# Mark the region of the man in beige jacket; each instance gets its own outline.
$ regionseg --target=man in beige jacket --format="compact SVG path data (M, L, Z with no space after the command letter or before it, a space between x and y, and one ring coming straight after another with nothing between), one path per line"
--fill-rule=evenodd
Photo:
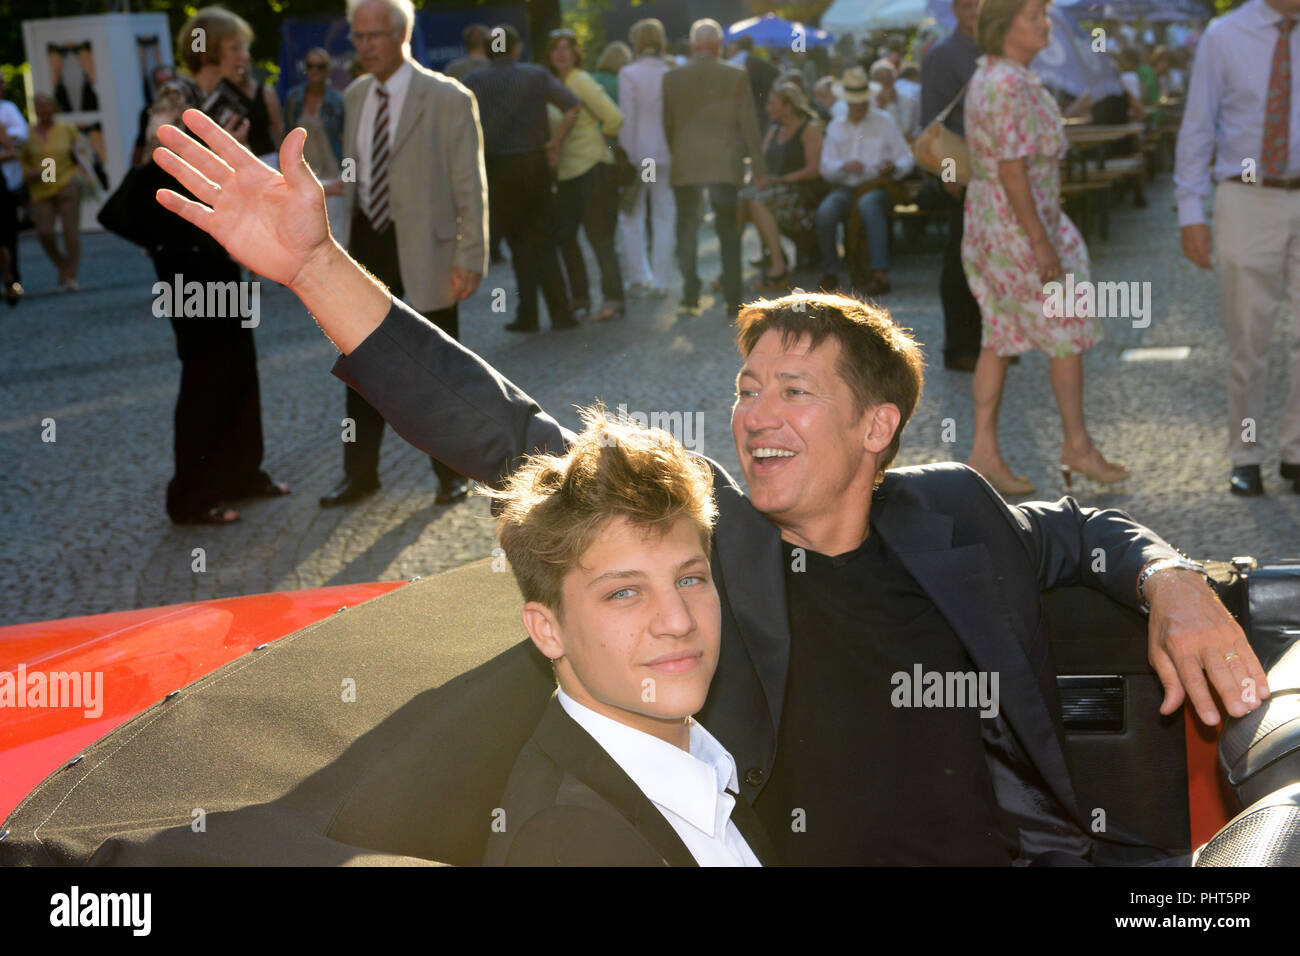
M764 173L760 139L747 72L743 68L721 61L722 35L720 24L708 18L694 22L690 33L692 57L688 63L667 72L663 80L664 127L671 155L671 179L677 207L677 255L683 278L683 308L698 310L700 285L697 269L698 229L702 215L701 194L707 189L721 249L726 318L734 319L742 299L741 258L741 235L737 215L737 190L745 180L745 156L751 157L756 178Z
M409 44L414 14L409 0L349 0L349 19L364 74L344 92L344 163L355 162L355 177L344 176L345 215L342 241L357 261L451 337L458 338L458 302L472 296L487 268L487 194L481 129L475 96L458 82L422 68L409 57ZM353 432L344 431L344 479L321 503L324 508L358 501L379 488L378 458L385 420L357 392L347 389L347 413ZM464 499L468 487L460 474L431 458L439 482L438 505Z

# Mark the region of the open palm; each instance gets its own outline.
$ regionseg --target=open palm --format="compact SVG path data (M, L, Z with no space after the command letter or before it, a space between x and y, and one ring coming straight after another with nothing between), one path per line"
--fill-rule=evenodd
M159 190L157 200L166 208L207 232L244 266L269 279L290 286L312 256L331 243L323 190L302 157L306 131L297 128L287 135L280 149L281 173L266 166L209 117L194 108L184 112L182 121L206 143L206 147L173 126L162 126L157 135L162 146L153 152L155 161L195 196L197 203L169 190Z

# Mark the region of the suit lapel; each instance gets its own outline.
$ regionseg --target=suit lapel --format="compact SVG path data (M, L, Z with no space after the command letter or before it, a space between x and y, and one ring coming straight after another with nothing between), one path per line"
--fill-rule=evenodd
M979 670L999 674L999 707L1047 783L1073 817L1078 818L1077 803L1054 722L1023 647L1026 637L1016 626L994 574L992 557L984 543L952 548L952 517L878 495L870 516L871 527L892 550L945 617Z
M730 607L766 698L774 729L779 729L788 671L791 637L788 618L783 559L779 529L755 509L751 502L719 466L720 477L715 482L715 492L720 515L717 524L717 550L722 569Z
M392 142L392 154L395 158L404 141L415 127L426 110L432 89L419 69L412 63L412 74Z
M735 798L735 805L731 814L731 819L760 863L765 867L777 865L781 862L776 851L755 811L742 796L733 794Z
M696 861L668 821L605 750L564 711L557 698L552 696L535 733L535 741L555 762L580 780L621 814L670 866L697 866Z

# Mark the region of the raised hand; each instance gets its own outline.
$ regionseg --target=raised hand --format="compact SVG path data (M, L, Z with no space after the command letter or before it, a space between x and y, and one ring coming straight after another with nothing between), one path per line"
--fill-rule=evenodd
M162 126L157 133L161 145L154 153L154 160L197 198L197 203L169 190L159 190L157 200L166 208L207 232L241 263L258 274L292 287L311 259L321 257L334 244L329 233L323 189L302 157L306 131L296 128L285 139L280 148L281 173L260 162L227 131L197 109L185 110L182 121L208 145L202 145L173 126Z
M207 148L171 125L160 127L154 160L197 198L194 202L170 190L158 190L157 199L163 206L211 235L237 260L255 273L288 286L301 300L336 346L347 355L378 328L391 306L390 292L352 260L330 236L323 189L302 157L306 131L295 128L280 147L281 172L267 167L225 130L198 110L190 109L183 113L184 123L207 143Z

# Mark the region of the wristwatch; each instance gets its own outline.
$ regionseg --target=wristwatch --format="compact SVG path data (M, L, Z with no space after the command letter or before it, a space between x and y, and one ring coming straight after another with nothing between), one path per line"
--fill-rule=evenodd
M1157 559L1148 563L1140 572L1137 582L1137 591L1141 604L1141 609L1144 614L1149 614L1150 608L1144 592L1144 585L1151 576L1162 571L1177 568L1187 569L1202 575L1208 584L1210 583L1209 575L1204 566L1199 563L1183 557Z

